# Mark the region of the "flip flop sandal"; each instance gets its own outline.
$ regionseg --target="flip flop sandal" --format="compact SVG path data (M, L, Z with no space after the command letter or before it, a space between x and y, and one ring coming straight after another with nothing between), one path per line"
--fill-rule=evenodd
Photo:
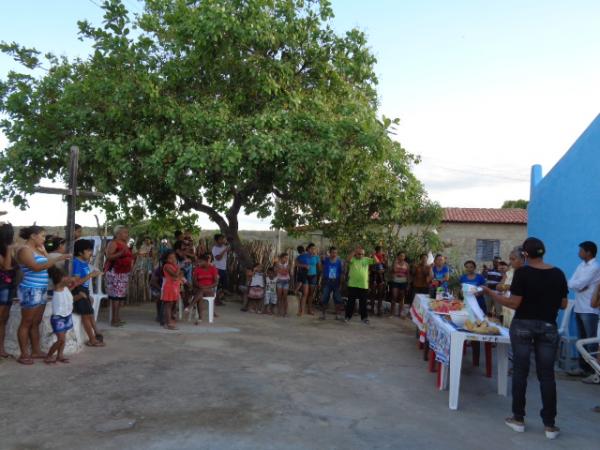
M67 358L63 358L61 359L57 359L57 361L61 363L66 364L70 363L70 360Z
M33 359L29 358L18 358L17 361L17 363L24 365L33 365L34 363Z
M52 359L50 360L44 360L44 363L48 365L56 364L57 360L56 359Z

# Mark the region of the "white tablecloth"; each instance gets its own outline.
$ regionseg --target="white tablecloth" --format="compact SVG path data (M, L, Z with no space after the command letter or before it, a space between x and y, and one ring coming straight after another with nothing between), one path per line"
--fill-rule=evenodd
M510 342L509 334L507 329L499 326L502 335L497 336L481 335L458 329L455 325L445 320L442 316L431 311L429 307L430 299L427 295L417 294L411 308L411 317L418 329L421 340L427 339L430 347L436 354L436 360L442 363L442 387L447 386L448 368L450 386L449 405L450 409L457 409L460 383L460 375L462 366L463 348L465 341L474 341L495 343L497 350L498 382L498 394L507 396L508 372L508 346Z

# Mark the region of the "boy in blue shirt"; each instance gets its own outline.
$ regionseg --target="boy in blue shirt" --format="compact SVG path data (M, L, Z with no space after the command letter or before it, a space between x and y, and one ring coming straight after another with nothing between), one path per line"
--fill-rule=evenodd
M322 274L322 282L323 292L321 304L322 308L321 320L326 320L326 312L330 298L333 294L333 298L335 306L336 320L343 320L343 316L339 315L342 302L340 289L343 270L343 265L342 260L338 257L336 247L329 247L329 256L322 259L321 264L323 269Z
M71 289L73 297L73 312L80 315L84 329L89 339L86 345L95 347L104 346L103 337L98 331L94 317L94 311L91 300L89 291L91 278L98 276L102 273L97 270L91 271L89 263L93 250L93 243L85 239L80 239L74 243L73 276L76 285Z

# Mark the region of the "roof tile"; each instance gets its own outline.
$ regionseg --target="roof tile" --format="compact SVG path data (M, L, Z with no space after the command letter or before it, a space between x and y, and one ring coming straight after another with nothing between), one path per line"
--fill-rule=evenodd
M480 208L444 208L442 222L449 223L479 223L502 224L522 224L526 225L528 221L528 214L526 209L502 209Z

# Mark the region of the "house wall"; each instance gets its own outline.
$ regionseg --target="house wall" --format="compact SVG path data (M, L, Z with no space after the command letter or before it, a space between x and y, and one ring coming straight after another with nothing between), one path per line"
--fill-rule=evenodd
M565 155L545 177L541 179L541 167L535 166L532 171L532 183L529 207L529 234L543 240L547 248L546 261L563 269L568 278L580 262L577 255L579 243L586 240L592 240L600 246L600 114L591 124Z
M507 259L510 252L513 248L522 244L526 237L527 233L527 226L518 224L494 224L450 223L443 223L439 230L440 236L447 247L445 254L453 264L461 266L467 260L476 259L476 241L480 239L500 240L500 255L503 259ZM478 263L490 263L490 261L478 261Z

